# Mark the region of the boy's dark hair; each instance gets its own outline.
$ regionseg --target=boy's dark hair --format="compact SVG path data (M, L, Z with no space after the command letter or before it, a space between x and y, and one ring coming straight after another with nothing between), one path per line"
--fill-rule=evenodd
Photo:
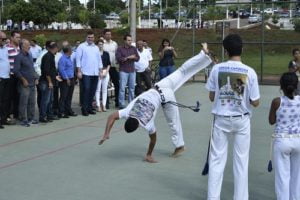
M69 46L65 46L67 47L63 47L62 50L64 54L65 54L72 51L71 47Z
M45 47L48 48L49 48L50 44L54 41L48 40L45 42Z
M10 37L14 37L16 34L20 34L20 32L19 31L12 31L10 35L12 36Z
M94 35L94 32L93 31L89 31L88 30L87 35Z
M48 47L50 49L58 48L58 46L56 42L51 42Z
M294 95L294 91L297 89L298 83L298 79L297 75L293 72L285 72L287 73L283 73L280 79L280 86L283 91L285 95L291 99L293 99Z
M127 40L127 37L133 37L129 34L125 34L123 38L123 40Z
M296 55L294 54L298 51L299 52L300 51L299 48L294 48L292 51L292 55Z
M104 29L103 34L104 36L107 32L111 32L111 30L110 29Z
M138 128L139 124L138 120L134 118L129 117L126 121L124 127L124 128L127 133L130 133L134 131Z
M242 39L238 34L229 34L228 37L227 35L223 41L223 45L224 49L228 52L229 57L236 56L240 56L242 53L243 44Z

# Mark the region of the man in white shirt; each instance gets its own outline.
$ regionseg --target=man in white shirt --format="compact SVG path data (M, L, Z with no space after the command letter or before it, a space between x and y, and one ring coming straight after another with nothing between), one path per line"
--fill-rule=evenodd
M83 97L82 108L81 108L83 116L87 116L90 114L97 114L93 110L92 101L93 103L93 98L95 94L100 73L103 66L99 49L94 43L94 33L90 31L87 34L86 41L78 46L76 53L77 76L80 79L82 79L83 89Z
M103 49L108 52L110 57L111 65L109 72L110 77L114 85L115 91L115 106L118 107L119 105L119 100L118 102L119 96L119 73L117 69L117 67L116 56L115 56L118 46L116 42L111 39L112 37L111 30L107 29L105 29L103 33L104 40L104 44Z
M197 55L188 60L172 74L155 84L155 88L149 90L136 97L127 107L112 114L108 118L104 135L98 144L102 144L105 140L109 139L111 129L115 121L121 118L125 118L126 120L124 128L127 133L135 131L140 125L147 130L150 138L150 142L146 156L145 161L152 163L156 162L152 156L152 152L156 143L156 130L154 122L157 112L161 104L165 116L171 131L171 136L172 142L175 147L175 151L172 155L175 157L184 151L184 142L178 106L176 104L175 91L178 89L195 74L206 67L212 62L211 58L207 55L208 53L207 45L203 43L203 50Z
M7 95L9 92L9 88L10 70L10 66L8 54L8 51L5 45L6 41L6 35L4 32L0 31L0 129L4 128L3 125L7 124L7 118L9 114L9 96Z
M42 48L37 44L36 40L31 40L31 43L30 52L32 56L34 62L34 64L41 53L42 52Z
M137 96L143 92L148 90L152 87L151 80L151 68L150 70L152 60L153 60L152 56L149 50L144 48L144 43L142 40L138 40L140 41L137 41L137 51L140 57L139 61L135 62L136 78L136 83L135 92L136 96ZM144 89L142 82L144 83L145 87Z
M223 46L229 56L229 60L218 64L214 66L209 77L206 87L209 92L209 98L213 103L212 113L214 116L213 129L210 143L209 162L208 193L207 200L220 200L221 186L222 188L223 172L226 164L227 156L227 147L230 136L234 136L233 153L234 193L234 200L248 200L248 167L250 143L250 121L252 106L258 107L260 97L257 76L254 70L241 62L241 57L243 44L240 36L236 34L229 34L223 41Z

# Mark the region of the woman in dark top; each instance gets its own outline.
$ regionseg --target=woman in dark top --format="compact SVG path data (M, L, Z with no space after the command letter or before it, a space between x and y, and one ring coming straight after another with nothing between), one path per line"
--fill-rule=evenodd
M175 67L174 60L177 56L177 54L174 48L175 47L172 47L170 42L168 39L164 39L163 38L162 43L159 49L159 55L160 59L159 66L159 73L160 79L162 79L170 74L175 71Z
M298 76L298 80L300 80L300 51L298 48L296 48L292 50L293 60L289 62L288 66L289 70L289 72L294 72ZM296 90L295 89L295 94L298 95L300 95L300 81L298 82L298 86Z
M96 100L97 110L99 112L106 112L107 93L108 88L109 76L109 72L108 74L111 64L109 54L109 53L103 50L103 46L104 42L103 40L99 40L97 44L98 45L102 60L103 66L99 79L95 96L96 96ZM102 101L100 106L100 92L102 89Z

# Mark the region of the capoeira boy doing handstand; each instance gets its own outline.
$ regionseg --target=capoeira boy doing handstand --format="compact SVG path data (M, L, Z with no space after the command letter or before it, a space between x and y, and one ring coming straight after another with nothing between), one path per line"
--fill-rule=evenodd
M176 71L155 84L155 88L151 89L135 98L126 108L113 113L108 118L104 135L98 144L102 144L105 140L109 139L110 132L114 122L120 118L124 118L127 119L124 127L126 132L130 133L136 130L139 125L146 129L149 133L150 141L147 153L144 161L151 162L156 162L152 156L152 152L156 142L156 129L154 124L154 120L159 107L162 105L163 111L171 131L172 142L176 148L172 155L176 156L184 151L184 144L183 135L178 106L176 105L176 99L174 93L179 88L195 74L209 65L212 61L209 55L206 42L203 44L203 50L197 55L188 60Z

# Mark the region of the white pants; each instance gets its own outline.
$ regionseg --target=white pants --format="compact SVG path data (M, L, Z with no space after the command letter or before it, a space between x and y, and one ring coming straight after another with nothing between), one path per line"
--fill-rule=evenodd
M109 81L109 75L107 72L107 75L102 79L99 78L97 87L95 95L96 101L97 108L98 107L100 107L100 92L102 89L102 102L103 108L105 108L107 100L108 83Z
M275 175L275 188L277 200L300 200L300 138L275 138L273 145L273 155Z
M211 141L211 146L209 160L209 166L208 189L208 200L220 200L221 188L222 188L223 174L227 159L228 145L229 137L233 136L234 139L233 144L233 163L234 185L234 193L233 200L248 200L248 163L249 159L250 139L250 115L246 115L241 117L233 117L229 118L220 116L215 116L215 121L213 127L213 133Z
M176 102L176 100L174 92L178 89L187 81L198 72L206 67L211 63L211 59L203 52L202 52L188 60L179 68L174 72L157 83L155 84L161 89L165 99L165 102L171 101ZM171 135L172 141L175 147L179 147L184 146L183 134L180 117L178 107L168 103L163 106L163 110L168 124L171 130Z

